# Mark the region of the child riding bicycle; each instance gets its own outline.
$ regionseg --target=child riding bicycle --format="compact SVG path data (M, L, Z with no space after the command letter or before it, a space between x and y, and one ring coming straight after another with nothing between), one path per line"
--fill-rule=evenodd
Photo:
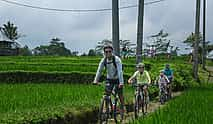
M165 74L164 76L164 70L162 70L161 69L160 74L157 79L157 81L159 88L159 96L163 95L161 94L163 93L167 95L167 85L169 82L169 80ZM159 97L159 101L161 101L161 97Z
M133 83L133 80L136 79L136 84L138 84L140 89L143 91L144 91L145 99L145 101L148 101L148 86L151 82L150 76L149 74L145 69L145 64L141 63L140 62L137 66L137 71L129 78L128 83ZM146 111L147 113L147 110Z

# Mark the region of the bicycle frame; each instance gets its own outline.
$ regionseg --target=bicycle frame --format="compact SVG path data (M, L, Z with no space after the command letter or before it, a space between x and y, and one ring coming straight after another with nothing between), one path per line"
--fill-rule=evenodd
M145 93L144 88L143 90L144 85L140 85L137 84L133 86L136 87L135 100L134 109L135 117L136 119L139 115L140 109L141 106L143 114L145 114L145 110L144 110L145 108L147 113L147 106L148 102L146 101L148 101L145 97Z
M102 99L101 102L99 110L99 119L101 124L104 122L107 123L109 118L111 117L109 116L113 117L116 123L118 122L117 117L118 114L120 113L121 115L121 122L123 118L123 114L124 113L119 112L117 106L118 108L117 104L118 106L118 98L119 100L118 94L115 90L115 88L113 88L112 92L109 94L104 94ZM106 109L105 111L103 110ZM112 97L113 95L113 99Z

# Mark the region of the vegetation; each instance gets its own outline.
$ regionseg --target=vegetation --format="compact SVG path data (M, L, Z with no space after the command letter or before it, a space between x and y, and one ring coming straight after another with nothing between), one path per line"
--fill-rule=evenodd
M0 27L1 34L5 37L12 41L14 41L20 38L22 35L18 33L18 27L14 25L14 24L9 21L5 24L4 23L2 27Z
M1 96L0 103L0 123L21 123L35 121L33 122L38 122L42 120L46 120L50 118L64 117L65 114L69 112L76 113L83 111L90 110L90 111L98 109L99 103L104 90L104 86L84 85L54 84L0 84L0 89L1 91L0 96ZM133 93L133 88L127 86L124 90L126 103L132 103Z
M49 119L54 119L58 120L62 119L75 120L75 122L67 121L70 123L80 123L76 121L88 116L92 119L96 118L99 103L104 89L102 85L102 87L87 85L93 81L101 57L65 57L43 56L20 56L16 57L0 57L0 64L5 66L0 66L0 80L4 83L0 83L1 96L0 105L0 123L34 123L43 122ZM192 72L191 65L185 62L189 58L183 57L179 57L168 60L166 60L159 57L156 59L144 58L145 67L150 73L153 82L159 74L159 70L164 68L165 64L169 62L175 73L174 90L182 90L190 86L194 85L191 74ZM130 58L128 59L123 59L124 67L124 78L127 79L135 72L135 58ZM132 87L125 85L125 103L129 105L133 102L134 89ZM153 86L150 89L150 94L152 98L158 95L158 91L157 87ZM80 122L85 123L87 122Z
M182 124L211 124L213 119L213 110L212 106L213 98L212 94L213 92L213 85L211 84L212 85L208 85L200 87L195 87L191 88L183 93L181 96L171 101L163 108L154 113L150 114L148 117L144 119L142 118L137 121L133 122L135 124L141 124L139 123L148 124L169 124L173 123Z
M69 51L66 47L65 49L65 46L63 42L58 42L61 40L58 38L53 38L52 40L51 38L50 45L42 45L38 47L37 47L32 51L34 51L34 55L43 55L58 56L66 56L71 55L70 49Z

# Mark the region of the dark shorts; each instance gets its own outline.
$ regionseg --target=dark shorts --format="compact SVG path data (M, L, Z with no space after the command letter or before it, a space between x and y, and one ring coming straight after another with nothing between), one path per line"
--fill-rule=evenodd
M166 84L171 84L173 79L174 78L167 78L169 79L169 83Z
M123 94L123 88L119 88L119 80L117 79L107 79L106 82L105 87L105 91L107 94L111 94L113 89L114 88L115 88L114 91L118 93L119 96Z

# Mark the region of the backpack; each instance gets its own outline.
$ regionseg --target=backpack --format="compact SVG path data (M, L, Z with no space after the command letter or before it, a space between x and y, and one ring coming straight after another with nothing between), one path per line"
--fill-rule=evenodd
M116 60L115 62L115 57L114 54L112 59L113 61L112 62L115 68L117 69ZM104 61L104 63L105 69L108 63L107 62L107 58L105 56ZM123 63L122 65L122 71L123 69Z

